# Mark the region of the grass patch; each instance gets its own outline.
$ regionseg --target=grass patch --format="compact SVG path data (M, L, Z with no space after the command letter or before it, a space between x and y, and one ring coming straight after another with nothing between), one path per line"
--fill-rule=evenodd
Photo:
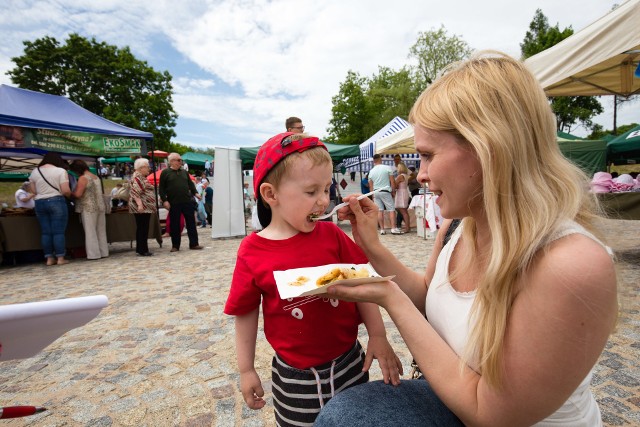
M14 182L0 181L0 204L5 204L9 207L13 207L15 204L15 192L19 189L23 182ZM104 179L102 181L104 189L104 194L110 194L112 189L116 186L116 183L123 182L122 180Z

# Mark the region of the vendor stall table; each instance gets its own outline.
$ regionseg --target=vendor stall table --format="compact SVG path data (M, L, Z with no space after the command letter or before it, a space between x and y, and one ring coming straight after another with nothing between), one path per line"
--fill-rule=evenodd
M597 193L597 196L602 206L607 214L611 219L634 220L640 220L640 192L621 192L619 193Z
M41 250L41 239L40 226L35 216L9 216L0 218L0 253L35 250ZM136 225L134 215L127 212L115 213L106 215L106 223L107 239L109 243L117 242L136 241ZM78 214L72 214L69 218L66 234L66 248L77 248L84 247L84 232ZM149 229L149 238L155 238L159 245L162 246L162 235L157 214L152 214Z

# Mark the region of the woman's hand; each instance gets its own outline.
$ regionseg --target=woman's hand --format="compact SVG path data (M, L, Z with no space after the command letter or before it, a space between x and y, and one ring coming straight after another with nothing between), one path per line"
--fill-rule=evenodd
M344 198L344 201L350 205L338 210L338 218L342 220L346 219L350 221L352 228L352 232L355 242L362 248L366 250L368 244L374 244L379 242L377 231L378 208L374 202L367 197L357 201L358 193Z
M332 298L353 302L370 302L378 305L384 307L401 297L406 297L406 295L398 286L394 281L387 281L385 282L378 282L366 283L354 286L336 285L330 285L327 290L327 294Z

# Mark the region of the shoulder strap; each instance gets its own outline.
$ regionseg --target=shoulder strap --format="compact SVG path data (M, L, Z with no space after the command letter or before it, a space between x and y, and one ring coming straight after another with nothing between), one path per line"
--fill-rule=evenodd
M52 185L45 177L38 166L37 169L40 174L46 183L57 191L60 192L61 192L58 188Z
M446 232L443 241L443 247L445 246L450 239L453 233L462 221L459 219L453 219Z

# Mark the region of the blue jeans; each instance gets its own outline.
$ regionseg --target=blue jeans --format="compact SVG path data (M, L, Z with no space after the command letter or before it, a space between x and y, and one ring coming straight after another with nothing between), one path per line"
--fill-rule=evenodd
M314 426L348 426L352 427L363 426L388 426L399 425L404 427L419 426L465 426L462 422L443 404L423 378L415 380L404 380L397 388L381 381L375 381L353 387L338 394L324 406L315 422Z
M41 228L41 243L45 258L57 256L62 258L65 254L65 234L68 221L68 208L64 196L56 196L51 198L35 200L35 212Z

